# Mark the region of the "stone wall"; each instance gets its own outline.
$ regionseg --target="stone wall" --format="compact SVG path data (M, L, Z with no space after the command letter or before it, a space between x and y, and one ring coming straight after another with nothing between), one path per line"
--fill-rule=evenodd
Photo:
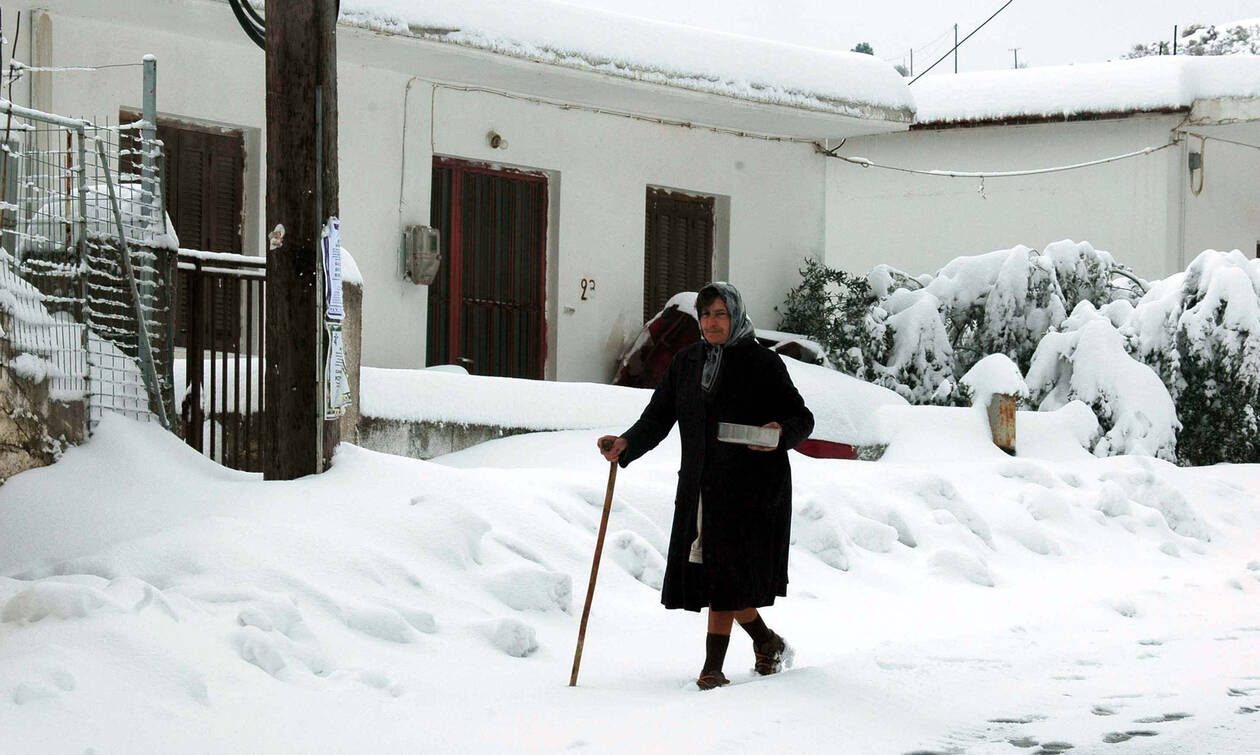
M84 406L83 402L65 403L49 399L47 379L34 384L17 376L11 368L0 364L0 484L12 476L32 468L47 466L57 459L66 447L82 442L85 422Z

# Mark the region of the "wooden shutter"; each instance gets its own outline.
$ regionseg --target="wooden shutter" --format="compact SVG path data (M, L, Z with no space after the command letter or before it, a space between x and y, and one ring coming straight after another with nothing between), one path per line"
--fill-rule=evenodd
M644 288L643 318L645 322L657 314L672 296L682 291L695 291L711 279L714 238L714 215L715 201L713 197L695 196L648 188L646 206Z
M241 253L243 249L242 225L244 173L244 154L243 133L236 130L205 128L159 119L156 136L164 143L162 175L166 208L183 248L217 252ZM240 333L240 293L236 286L224 283L208 294L213 300L213 336L218 342L235 343ZM186 329L190 321L188 276L181 276L176 307L177 345L186 345ZM121 111L121 123L135 122L141 116L133 111Z

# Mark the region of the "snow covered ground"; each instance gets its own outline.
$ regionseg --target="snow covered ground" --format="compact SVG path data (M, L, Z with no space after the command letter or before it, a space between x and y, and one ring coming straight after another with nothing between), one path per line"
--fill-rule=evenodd
M1254 753L1260 730L1260 467L1183 468L1148 458L1045 453L1045 458L974 454L976 426L930 422L880 462L817 460L793 454L795 501L789 595L764 615L797 648L797 667L775 677L753 678L750 642L737 629L725 667L733 686L701 693L692 685L703 655L703 618L660 608L658 594L678 456L677 435L620 475L577 689L567 684L608 470L593 445L603 429L537 433L500 439L427 463L343 446L323 476L283 483L222 469L154 426L107 416L92 440L52 466L18 475L0 489L0 749L8 752L846 752L1099 752Z

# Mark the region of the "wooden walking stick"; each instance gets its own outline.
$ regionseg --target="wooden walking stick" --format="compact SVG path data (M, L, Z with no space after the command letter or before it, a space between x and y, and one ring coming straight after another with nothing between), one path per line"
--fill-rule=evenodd
M612 502L617 469L617 461L611 462L606 494L594 554L587 594L579 631L569 686L576 686L583 646L586 628L596 583L597 575ZM610 450L612 446L612 441L605 441L602 447L605 451Z

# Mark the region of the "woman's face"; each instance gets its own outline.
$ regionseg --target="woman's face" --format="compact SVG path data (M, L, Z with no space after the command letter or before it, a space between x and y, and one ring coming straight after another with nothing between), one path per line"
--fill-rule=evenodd
M731 330L731 321L729 312L723 299L718 297L700 312L700 324L702 332L707 342L712 345L723 345L729 337Z

